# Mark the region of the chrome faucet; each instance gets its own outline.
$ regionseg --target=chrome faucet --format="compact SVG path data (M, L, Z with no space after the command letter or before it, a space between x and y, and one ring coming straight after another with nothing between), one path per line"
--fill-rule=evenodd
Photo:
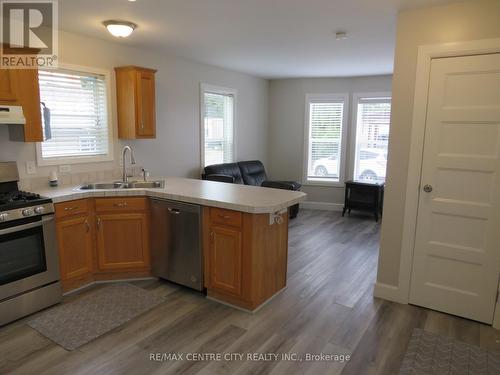
M122 163L123 169L122 180L124 183L128 183L128 177L126 170L126 159L125 159L127 151L131 152L130 153L130 163L133 165L137 164L136 163L133 151L130 146L125 146L122 151Z

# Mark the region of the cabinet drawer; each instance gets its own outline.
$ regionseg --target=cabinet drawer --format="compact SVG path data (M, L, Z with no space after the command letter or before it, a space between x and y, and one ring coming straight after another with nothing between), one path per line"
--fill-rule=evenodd
M240 227L242 223L242 216L241 212L223 209L217 208L210 208L210 218L212 222L217 223Z
M147 198L139 197L125 197L121 198L117 197L118 198L99 198L95 200L96 212L111 212L130 211L147 210L148 204Z
M65 202L55 204L55 210L56 218L61 218L85 214L88 214L89 210L89 204L88 199L79 199L81 200L76 200Z

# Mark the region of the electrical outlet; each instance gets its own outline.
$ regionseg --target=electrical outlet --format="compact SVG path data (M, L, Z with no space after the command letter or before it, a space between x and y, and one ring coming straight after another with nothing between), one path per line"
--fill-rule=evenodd
M32 175L36 174L36 165L34 161L27 161L26 164L26 172L28 175Z
M60 165L59 168L59 172L62 174L69 174L71 171L71 166L69 165Z

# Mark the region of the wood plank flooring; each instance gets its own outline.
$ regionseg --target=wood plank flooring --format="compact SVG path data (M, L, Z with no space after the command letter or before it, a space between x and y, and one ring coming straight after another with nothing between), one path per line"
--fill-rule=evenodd
M302 210L298 218L290 223L288 288L256 314L248 314L211 301L200 294L164 281L141 281L134 284L157 293L168 296L166 302L141 316L73 352L67 352L26 325L24 319L0 329L0 374L35 374L39 375L70 374L265 374L384 374L396 374L398 370L413 328L418 327L490 349L500 351L500 332L482 324L414 306L396 304L373 298L373 286L376 273L380 224L375 223L371 216L353 216L342 218L338 212ZM272 353L331 353L352 355L349 362L303 361L169 361L159 362L150 360L150 353L166 353L245 353ZM100 285L65 298L64 304L96 290Z

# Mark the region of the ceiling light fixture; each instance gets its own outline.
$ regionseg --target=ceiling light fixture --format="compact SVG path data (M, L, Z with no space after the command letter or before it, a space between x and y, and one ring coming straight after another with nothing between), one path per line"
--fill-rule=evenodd
M116 37L123 38L127 37L132 34L132 33L137 27L137 25L131 22L125 21L109 20L103 22L104 26L106 27L110 34Z

